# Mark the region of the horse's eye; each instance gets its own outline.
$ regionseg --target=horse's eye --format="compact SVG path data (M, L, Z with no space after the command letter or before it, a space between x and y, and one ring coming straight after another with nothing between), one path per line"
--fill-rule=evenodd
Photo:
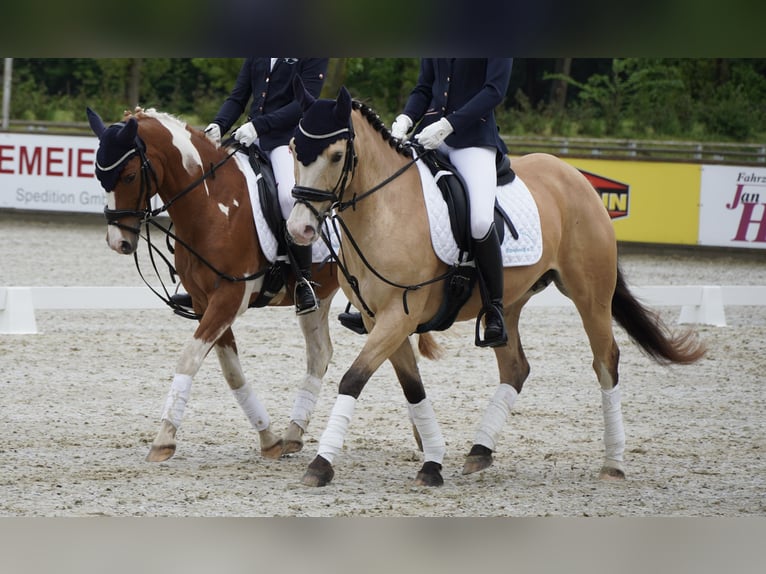
M341 161L343 157L343 153L341 152L336 152L332 154L331 159L332 163L337 163Z
M133 173L127 173L129 174L125 174L122 178L123 183L128 184L132 183L135 179L137 174Z

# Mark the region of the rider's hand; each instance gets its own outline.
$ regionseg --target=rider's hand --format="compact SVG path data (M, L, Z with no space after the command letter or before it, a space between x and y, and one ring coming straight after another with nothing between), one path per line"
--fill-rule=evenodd
M413 125L412 119L408 116L404 114L399 114L393 123L391 129L391 133L392 137L400 139L404 139L407 133L409 132Z
M233 136L236 141L245 146L249 146L257 139L257 135L256 130L252 122L247 122L240 127L234 132Z
M205 128L204 132L207 138L216 145L219 146L221 142L221 130L219 125L215 123L211 123Z
M454 128L446 118L442 118L436 122L425 127L415 138L425 149L436 149L454 130Z

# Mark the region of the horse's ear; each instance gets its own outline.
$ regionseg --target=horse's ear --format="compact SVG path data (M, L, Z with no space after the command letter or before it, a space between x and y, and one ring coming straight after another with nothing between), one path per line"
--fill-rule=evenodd
M116 137L117 141L118 141L127 145L132 145L137 135L138 123L135 117L130 117L122 128L121 128Z
M334 110L334 115L339 122L344 123L348 121L351 113L352 101L351 96L345 86L341 86Z
M315 99L305 88L301 78L296 75L293 80L293 88L295 97L304 112L314 103Z
M106 127L103 122L99 115L94 111L91 108L87 107L86 112L89 124L93 132L100 138L103 133L106 129Z

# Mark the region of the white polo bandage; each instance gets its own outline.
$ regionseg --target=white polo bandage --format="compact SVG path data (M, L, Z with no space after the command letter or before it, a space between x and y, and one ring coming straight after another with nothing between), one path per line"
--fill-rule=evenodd
M291 421L296 423L302 429L306 431L312 414L314 410L321 387L322 379L311 375L306 375L302 388L298 390L292 409Z
M349 395L340 394L337 398L330 415L327 426L321 437L317 454L332 464L335 456L341 451L346 433L355 408L356 399Z
M417 430L421 440L425 462L433 461L441 465L446 451L446 445L440 429L430 400L427 397L415 405L407 403L410 417Z
M476 433L474 443L485 446L493 451L495 450L497 439L513 407L518 396L516 389L509 384L501 383L497 388L491 399L490 399Z
M621 462L623 461L623 457L625 445L625 436L621 408L621 392L619 385L607 391L601 389L602 401L602 408L605 426L604 431L605 458Z
M270 418L264 406L257 397L251 385L246 382L243 386L238 389L232 389L232 393L254 428L259 432L268 428L270 424Z
M179 428L182 420L186 404L189 397L192 384L192 377L188 375L177 373L175 375L168 393L162 414L160 419L169 421L177 430Z

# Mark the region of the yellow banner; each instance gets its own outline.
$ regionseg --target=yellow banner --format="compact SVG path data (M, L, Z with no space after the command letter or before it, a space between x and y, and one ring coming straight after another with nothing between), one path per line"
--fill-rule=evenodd
M567 162L588 174L611 181L613 185L606 182L600 191L606 207L612 215L618 241L697 245L699 216L699 201L701 181L701 165L691 164L566 158Z

